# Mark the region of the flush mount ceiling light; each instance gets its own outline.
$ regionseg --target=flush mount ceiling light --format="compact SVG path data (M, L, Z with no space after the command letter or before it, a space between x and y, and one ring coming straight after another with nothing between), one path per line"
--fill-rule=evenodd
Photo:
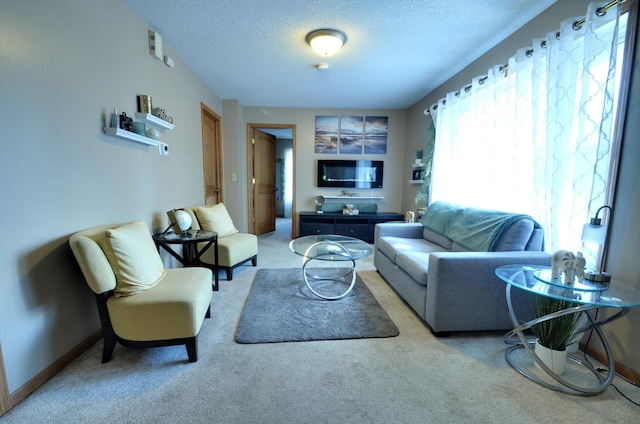
M343 46L346 41L346 35L338 30L326 29L320 29L308 33L305 39L306 41L313 49L315 51L322 56L332 56Z

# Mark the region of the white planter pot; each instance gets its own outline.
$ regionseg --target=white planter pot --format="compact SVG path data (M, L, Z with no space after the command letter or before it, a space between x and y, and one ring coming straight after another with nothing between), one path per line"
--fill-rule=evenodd
M539 344L536 339L535 348L535 353L542 362L556 374L561 376L564 372L567 355L567 350L560 351L552 350ZM541 368L536 361L536 366L541 369Z

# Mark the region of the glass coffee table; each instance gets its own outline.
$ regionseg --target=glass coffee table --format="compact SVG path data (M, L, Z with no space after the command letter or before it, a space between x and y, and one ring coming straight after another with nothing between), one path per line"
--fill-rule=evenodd
M372 254L373 250L371 245L359 239L351 237L338 235L311 235L301 237L291 241L289 245L290 250L303 257L303 275L305 284L308 291L318 298L325 300L337 300L353 293L356 281L355 261L366 257ZM350 262L351 266L344 272L335 273L328 272L327 268L314 268L311 274L307 266L311 260L335 262L339 263ZM341 284L348 286L345 291L341 290L337 293L326 294L327 292L322 293L320 287L328 282L330 285ZM351 281L347 278L351 275ZM308 294L301 290L304 295Z

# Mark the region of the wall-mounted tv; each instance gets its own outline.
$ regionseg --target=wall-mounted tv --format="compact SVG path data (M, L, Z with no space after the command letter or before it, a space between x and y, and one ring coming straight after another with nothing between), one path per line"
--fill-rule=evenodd
M324 187L361 188L382 188L383 184L383 161L357 160L318 160L317 169L317 187Z

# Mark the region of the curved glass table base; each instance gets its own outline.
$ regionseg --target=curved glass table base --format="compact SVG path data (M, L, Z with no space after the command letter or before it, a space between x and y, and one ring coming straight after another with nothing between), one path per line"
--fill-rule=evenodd
M512 345L505 353L506 359L510 366L527 378L540 385L549 389L567 394L581 396L594 396L603 392L611 383L615 375L615 366L613 356L607 341L599 327L628 313L631 308L621 308L619 312L607 318L596 322L591 316L588 311L598 308L600 306L588 305L582 305L564 310L540 317L523 324L519 324L511 300L511 285L506 286L506 296L509 313L515 328L508 332L504 338L505 343ZM525 330L539 323L564 315L575 314L583 311L591 324L578 332L594 330L604 349L607 372L604 378L591 364L575 356L567 355L567 360L583 365L596 376L597 385L587 387L577 385L557 374L544 364L536 354L533 348L535 340L527 340L524 334ZM557 384L547 382L523 369L512 357L514 352L519 349L525 349L533 358L540 368L555 380ZM513 340L515 335L520 340Z
M324 300L337 300L355 293L356 274L355 269L355 260L350 259L351 264L351 268L346 272L341 275L334 276L318 275L308 274L307 266L311 260L322 260L322 255L314 257L307 256L305 255L302 269L305 284L308 290L315 296ZM338 295L330 296L321 293L312 286L312 283L317 281L330 281L339 284L344 284L348 286L346 290ZM331 243L343 252L346 257L350 258L349 251L339 244L335 243ZM310 246L308 250L310 251L315 248L318 244L326 243L330 243L332 242L321 241ZM343 279L350 274L352 275L350 283L348 283ZM330 254L334 255L339 252L334 251ZM301 293L308 296L302 289Z

